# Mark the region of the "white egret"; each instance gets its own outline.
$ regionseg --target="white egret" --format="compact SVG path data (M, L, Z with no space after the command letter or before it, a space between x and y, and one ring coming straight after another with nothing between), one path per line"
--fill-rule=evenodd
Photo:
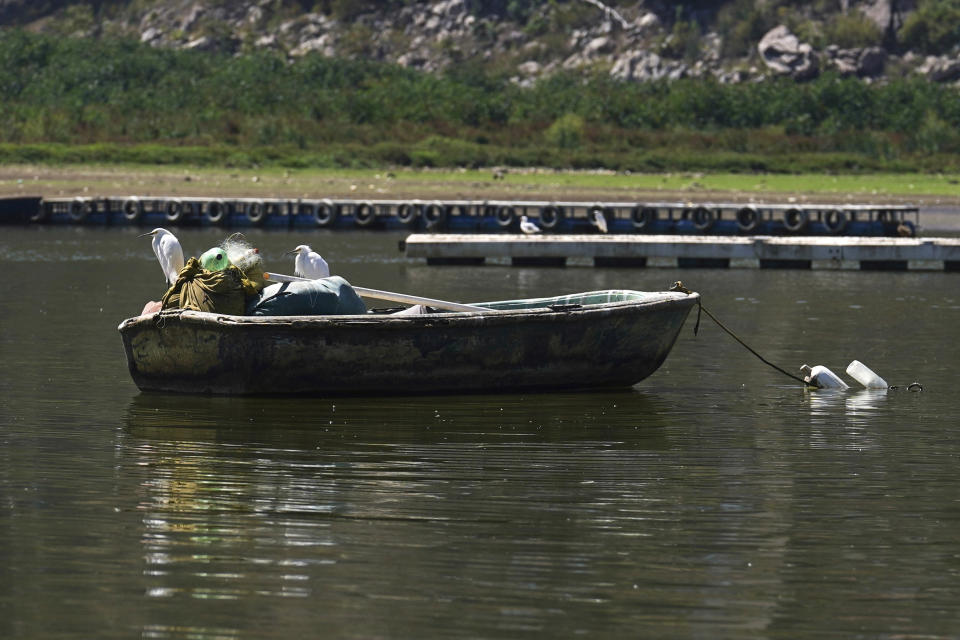
M521 215L520 226L521 231L525 234L536 234L541 232L541 229L533 222L528 219L526 215Z
M593 211L591 223L599 229L601 233L607 233L608 229L606 217L602 211L597 209Z
M152 248L163 271L168 286L172 286L176 281L179 273L185 264L181 246L177 238L168 230L161 228L156 228L147 234L143 234L137 237L152 236Z
M286 253L289 254L297 254L295 261L295 276L312 279L325 278L330 276L330 272L328 264L319 254L314 251L307 245L299 245L294 249Z

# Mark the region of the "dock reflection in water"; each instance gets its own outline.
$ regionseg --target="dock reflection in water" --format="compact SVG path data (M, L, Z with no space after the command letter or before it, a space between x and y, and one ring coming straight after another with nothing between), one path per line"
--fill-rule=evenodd
M398 398L230 398L140 394L129 381L116 326L162 289L162 275L137 229L7 229L0 238L0 266L7 277L0 336L0 527L0 637L288 638L292 637L387 638L649 637L664 638L954 637L960 625L960 513L956 508L958 344L953 336L960 312L955 273L788 272L757 270L431 268L402 259L390 234L340 232L324 253L334 271L361 285L465 301L623 287L655 290L679 279L704 294L704 304L764 356L790 370L805 362L839 370L859 358L893 384L924 383L925 392L809 392L763 365L704 318L696 338L689 323L662 369L634 389L604 393ZM302 237L275 232L256 237L257 247L276 264ZM222 239L208 230L184 231L180 240L191 255Z

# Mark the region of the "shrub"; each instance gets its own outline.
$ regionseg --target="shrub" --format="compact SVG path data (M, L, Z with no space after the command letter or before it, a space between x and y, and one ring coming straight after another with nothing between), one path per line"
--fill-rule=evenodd
M842 48L861 48L880 45L883 38L883 34L876 24L859 11L852 11L846 14L840 14L825 23L823 31L828 43L837 45Z
M572 113L566 113L556 120L550 126L545 132L545 136L548 143L561 148L568 149L580 147L584 132L584 119L579 115Z
M563 3L551 3L550 20L551 30L555 33L567 34L575 29L588 27L596 23L599 12L597 8L582 2L567 2Z
M383 164L391 165L406 166L412 164L412 161L408 145L392 142L384 141L376 144L371 147L373 157Z
M735 0L720 9L717 20L717 30L724 35L722 49L724 56L751 56L755 51L756 45L766 33L776 25L776 17L767 3L758 3L753 0Z
M960 138L954 128L936 114L932 112L928 112L921 124L917 127L910 140L910 148L915 151L927 154L932 154L943 151L957 151Z
M900 41L909 48L932 54L936 54L950 49L960 41L960 7L955 0L929 0L921 3L917 9L906 20L899 33Z
M62 34L68 36L78 32L85 32L90 30L95 26L96 22L93 10L88 4L75 4L66 7L60 15L54 22L54 31Z
M439 159L440 155L437 151L425 149L415 149L410 152L411 164L415 167L435 167L440 165Z
M666 57L684 59L690 61L695 60L700 51L701 30L699 26L695 20L685 20L679 19L674 22L671 32L660 46L660 53Z

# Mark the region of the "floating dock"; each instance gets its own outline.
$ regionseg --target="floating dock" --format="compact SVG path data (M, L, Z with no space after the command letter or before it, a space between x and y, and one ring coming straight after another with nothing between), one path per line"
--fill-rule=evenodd
M508 261L515 265L537 265L564 266L571 260L591 260L596 267L644 267L649 266L707 268L749 267L798 269L929 270L960 271L960 238L800 237L752 236L747 237L655 235L602 235L412 234L401 245L407 257L425 258L428 264L482 264L489 260Z
M671 234L706 235L866 236L915 237L919 223L919 209L915 206L880 205L699 203L685 202L580 202L492 200L395 200L246 198L129 196L120 198L104 197L43 198L27 216L31 224L97 224L101 225L254 227L311 229L384 229L439 232L516 233L523 215L547 233Z
M34 214L38 211L42 203L42 198L34 196L6 196L0 198L0 224L26 224Z

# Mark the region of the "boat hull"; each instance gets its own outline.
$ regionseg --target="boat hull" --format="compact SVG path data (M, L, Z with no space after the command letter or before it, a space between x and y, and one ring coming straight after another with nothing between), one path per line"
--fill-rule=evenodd
M235 395L278 394L342 395L372 395L495 392L631 386L651 375L665 361L698 294L665 293L640 301L553 308L431 314L418 316L359 315L355 316L249 317L187 311L166 312L129 319L119 326L131 375L140 390Z

